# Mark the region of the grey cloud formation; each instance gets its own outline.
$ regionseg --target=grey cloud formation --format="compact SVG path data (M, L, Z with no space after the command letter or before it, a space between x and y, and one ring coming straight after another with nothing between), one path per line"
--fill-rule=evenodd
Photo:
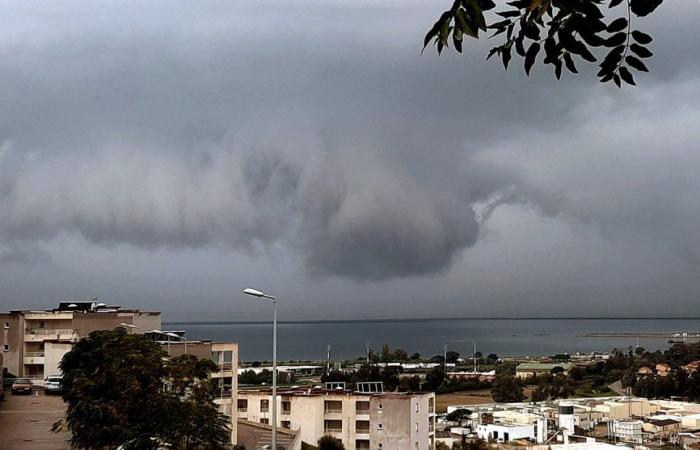
M489 42L472 42L465 55L420 55L421 36L444 5L407 2L294 0L279 7L278 2L143 1L87 3L79 2L4 2L0 11L0 264L32 266L50 252L56 268L7 276L2 286L18 298L47 298L101 288L163 307L202 295L180 280L206 278L208 298L222 297L232 280L209 276L236 264L242 285L273 266L274 277L259 281L284 285L299 302L298 314L314 316L326 290L349 304L338 312L350 317L363 307L385 313L401 303L409 314L431 313L420 304L433 295L446 313L494 312L503 304L517 311L520 304L572 312L588 301L602 309L623 289L632 298L650 290L647 280L663 265L655 290L686 299L700 284L688 275L697 267L700 212L697 207L699 58L693 58L695 3L668 4L641 26L656 36L651 75L637 78L641 87L618 92L598 85L590 72L557 83L546 69L536 68L532 78L483 60ZM377 292L390 300L384 307L356 299ZM527 271L511 265L509 261L529 261ZM140 261L138 273L131 271L130 256ZM600 259L602 266L592 272L591 261Z

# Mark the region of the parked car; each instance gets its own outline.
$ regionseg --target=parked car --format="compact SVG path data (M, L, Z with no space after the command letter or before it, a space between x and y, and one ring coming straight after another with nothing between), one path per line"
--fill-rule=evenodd
M31 394L32 390L32 385L30 380L26 378L16 378L13 383L11 388L11 392L13 395L22 394L22 393L27 395Z
M45 379L44 390L46 395L54 394L58 394L62 392L63 388L62 383L62 376L50 376Z

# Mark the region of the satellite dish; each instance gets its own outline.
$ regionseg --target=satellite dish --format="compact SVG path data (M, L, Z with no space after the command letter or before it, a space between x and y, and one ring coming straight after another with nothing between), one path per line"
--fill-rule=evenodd
M73 303L70 304L66 307L71 308L76 308L77 306L77 304Z

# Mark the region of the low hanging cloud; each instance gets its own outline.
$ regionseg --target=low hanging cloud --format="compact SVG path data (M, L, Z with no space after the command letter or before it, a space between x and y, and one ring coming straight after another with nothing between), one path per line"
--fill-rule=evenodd
M76 233L95 245L127 244L142 247L213 247L222 245L237 250L253 250L260 246L285 245L302 255L310 274L374 280L434 273L448 269L458 252L476 243L479 228L472 206L459 193L442 186L431 186L395 169L372 148L329 149L311 132L305 133L300 126L295 126L296 145L288 145L283 138L291 128L284 127L285 132L269 130L259 134L248 131L226 137L223 141L200 152L169 152L126 143L110 145L94 152L71 158L22 152L7 143L0 161L2 181L0 235L2 240L38 241Z

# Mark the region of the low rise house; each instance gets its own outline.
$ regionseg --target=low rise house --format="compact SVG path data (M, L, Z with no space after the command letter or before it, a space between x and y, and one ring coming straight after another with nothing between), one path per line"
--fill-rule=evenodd
M670 374L672 369L670 365L665 363L660 363L655 366L656 372L658 376L666 376Z
M692 374L696 372L700 367L700 360L696 360L689 363L681 367L684 370L689 374Z
M570 363L542 363L534 362L532 363L521 363L516 368L516 377L524 379L544 374L549 374L555 369L562 369L565 376L574 365Z
M638 375L646 376L647 375L653 375L654 371L649 367L643 366L637 371Z
M447 372L446 375L447 378L454 381L467 381L472 380L482 382L490 382L495 379L496 371L492 370L487 372Z
M643 429L644 433L651 433L661 437L666 437L677 432L680 428L681 421L670 418L650 418L644 420Z

